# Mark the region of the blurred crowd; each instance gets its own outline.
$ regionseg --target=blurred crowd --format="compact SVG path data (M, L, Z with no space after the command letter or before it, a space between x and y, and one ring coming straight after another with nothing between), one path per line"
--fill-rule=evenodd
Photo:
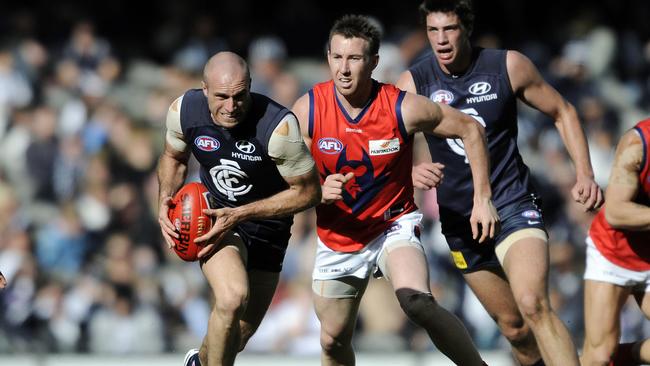
M206 330L211 301L198 264L183 262L164 246L157 223L157 193L156 163L164 142L164 123L169 103L189 88L199 88L203 63L215 52L231 49L227 38L218 32L210 18L199 18L189 38L172 51L165 63L145 56L129 57L89 20L71 22L66 42L50 44L23 30L11 32L0 46L0 268L9 284L0 294L0 353L81 352L120 354L178 352L198 346ZM600 25L589 18L576 16L558 49L541 40L506 45L496 34L476 34L475 42L482 46L516 48L532 59L546 77L577 109L588 137L597 183L606 186L616 142L620 134L650 113L650 39ZM594 213L584 213L569 197L575 174L552 120L522 105L519 118L519 146L543 199L543 208L550 236L552 302L579 345L582 339L582 275L584 267L584 240ZM318 355L319 326L312 307L310 279L315 247L314 211L297 214L278 291L262 325L244 352L271 352ZM495 325L465 285L450 259L438 225L434 191L418 194L419 205L426 217L423 241L427 249L434 295L442 304L462 318L481 349L508 348ZM252 89L289 106L314 83L329 79L323 54L295 57L280 37L271 33L252 36L245 54L252 70ZM406 320L386 281L373 279L362 302L355 344L359 351L433 350L428 336ZM423 30L415 25L411 29L386 30L374 78L393 83L402 71L420 57L426 57L429 47ZM623 341L649 336L650 330L638 311L623 311ZM198 180L195 163L188 179Z

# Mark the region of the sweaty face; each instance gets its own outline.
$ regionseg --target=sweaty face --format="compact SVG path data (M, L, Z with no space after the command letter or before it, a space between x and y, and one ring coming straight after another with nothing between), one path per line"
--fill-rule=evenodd
M432 12L427 15L426 22L427 34L430 44L439 63L443 68L457 61L461 52L465 52L466 48L469 44L468 36L458 17L455 13Z
M365 39L354 37L349 39L337 34L332 37L330 44L330 48L328 52L328 60L331 76L338 92L343 96L353 95L369 83L371 83L371 76L372 70L376 67L378 59L376 55L368 55L368 43Z
M212 75L203 85L203 91L207 98L210 112L215 124L228 128L234 127L244 119L248 110L250 103L249 80L246 74L240 75Z

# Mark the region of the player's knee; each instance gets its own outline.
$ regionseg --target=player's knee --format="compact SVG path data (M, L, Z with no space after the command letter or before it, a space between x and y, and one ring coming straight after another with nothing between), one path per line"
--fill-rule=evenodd
M526 291L518 297L518 305L523 316L528 320L535 323L543 319L547 315L550 310L549 304L545 298L541 295L531 291Z
M228 290L221 293L215 294L215 301L214 308L219 316L228 318L239 319L245 310L248 298L248 289L244 286L231 286Z
M496 320L502 334L515 348L527 347L531 341L534 343L534 337L532 333L522 317L518 314L508 314L504 315L498 316Z
M401 307L410 320L419 325L425 323L429 318L437 306L437 305L433 297L430 293L424 293L416 290L405 288L396 290L396 296Z
M320 335L320 341L321 347L324 352L328 354L335 354L339 351L345 349L351 345L351 337L346 337L343 333L333 334L332 332L328 332L322 327Z

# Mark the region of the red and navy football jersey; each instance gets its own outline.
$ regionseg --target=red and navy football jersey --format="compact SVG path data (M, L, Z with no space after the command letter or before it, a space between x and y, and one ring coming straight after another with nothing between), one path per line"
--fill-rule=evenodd
M413 189L411 177L412 157L412 139L407 133L402 119L401 106L405 93L391 85L379 83L373 80L373 91L367 105L355 119L350 117L338 99L333 81L317 84L310 92L309 134L312 139L311 150L323 184L328 175L339 173L344 175L353 171L354 177L344 186L343 199L328 205L322 204L317 207L317 232L321 241L331 249L344 252L358 251L384 231L399 217L416 209L413 197Z
M650 270L650 231L632 231L615 229L610 226L605 217L605 208L600 210L592 223L589 234L595 245L604 257L613 263L625 268L638 271L645 271ZM634 128L639 134L643 143L643 159L639 176L639 190L635 202L648 206L650 205L650 164L648 160L648 143L650 139L650 118L638 123Z

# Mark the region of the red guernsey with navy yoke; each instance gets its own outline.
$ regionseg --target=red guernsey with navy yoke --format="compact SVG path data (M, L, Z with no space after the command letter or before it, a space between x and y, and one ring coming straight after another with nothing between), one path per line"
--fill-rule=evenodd
M367 104L355 119L351 118L342 106L336 94L334 83L330 81L318 84L309 92L310 106L309 134L312 138L311 151L317 166L322 184L329 174L354 172L354 178L347 182L343 191L343 199L331 204L317 205L317 232L321 241L331 249L342 252L354 252L359 250L387 229L393 221L417 208L414 202L411 176L412 158L412 140L407 134L401 115L401 103L406 93L391 85L373 81L373 91Z
M613 263L624 268L637 271L645 271L650 270L650 231L633 231L613 229L605 219L605 209L600 210L593 222L589 234L597 248L603 256ZM643 156L642 167L639 177L639 191L634 201L647 206L650 205L650 165L648 157L648 143L650 139L650 118L638 123L635 128L640 135L643 142Z

